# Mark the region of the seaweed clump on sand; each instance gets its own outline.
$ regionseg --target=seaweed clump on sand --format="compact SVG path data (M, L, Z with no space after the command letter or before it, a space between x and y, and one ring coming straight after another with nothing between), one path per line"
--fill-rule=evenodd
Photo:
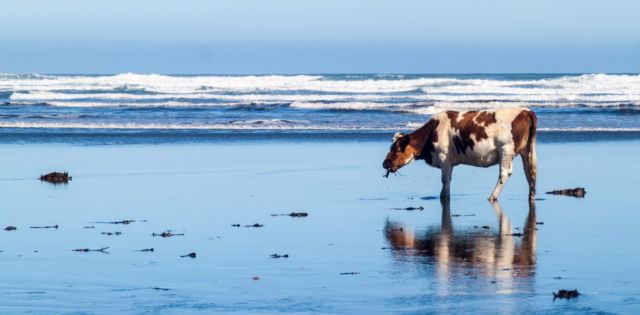
M411 207L399 208L393 208L391 209L397 210L414 211L423 211L424 209L424 207L420 206L416 207L410 206Z
M287 254L273 254L269 257L276 259L281 258L289 258L289 255Z
M118 236L122 234L122 232L118 231L114 231L116 232L103 232L100 234L110 236L114 235Z
M270 216L282 216L299 217L307 217L308 215L308 213L304 212L290 212L292 213L278 214L273 214Z
M57 225L45 226L31 226L28 228L35 229L58 229L59 227L59 225L55 224Z
M43 175L41 175L39 179L42 181L44 181L55 184L68 183L72 178L73 177L69 176L68 172L53 172Z
M127 225L131 223L136 222L135 220L123 220L119 221L104 221L96 222L94 223L105 224L122 224Z
M78 252L99 252L108 254L110 252L106 251L110 248L108 247L104 247L102 248L96 249L82 248L78 249L74 249L71 251Z
M184 236L184 234L182 233L173 233L173 231L169 230L168 230L158 234L157 233L153 233L152 236L154 237L158 236L164 238L166 238L176 236Z
M554 300L558 298L563 299L570 299L578 297L580 295L581 295L577 289L573 289L575 290L559 290L556 294L555 292L553 293L554 299L553 297Z
M555 190L547 192L546 193L546 194L557 195L570 196L578 198L584 198L586 194L586 190L582 187L578 187L578 188L571 189Z
M252 225L244 225L244 227L247 227L260 228L264 226L263 224L256 223ZM237 224L233 224L230 226L235 227L240 227L243 225Z

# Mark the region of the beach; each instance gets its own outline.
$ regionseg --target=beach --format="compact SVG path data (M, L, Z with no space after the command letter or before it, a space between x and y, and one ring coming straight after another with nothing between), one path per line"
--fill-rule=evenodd
M576 312L599 313L632 313L640 308L638 290L640 257L636 249L638 211L634 189L639 185L636 163L640 148L637 136L604 136L596 140L539 134L538 155L538 199L530 206L520 161L515 162L514 173L496 205L486 201L497 179L497 168L457 167L454 171L450 205L439 202L440 172L417 161L386 180L381 164L391 142L385 136L272 139L220 139L195 143L166 141L131 143L89 140L70 143L51 141L7 142L0 145L3 201L1 227L15 226L17 230L1 231L0 256L4 270L0 278L0 313L212 313L553 313ZM52 171L69 171L73 178L68 184L56 185L38 181L39 175ZM546 195L546 190L586 187L586 198ZM552 291L578 289L583 295L571 300L553 299ZM272 216L306 211L307 217ZM78 252L72 250L107 248L104 252ZM169 237L152 236L167 231L176 235ZM128 225L109 223L133 219ZM196 258L180 257L195 252ZM55 225L59 228L29 228ZM271 258L273 254L289 257Z
M640 1L375 1L244 1L63 1L5 1L0 8L0 231L0 315L7 314L349 314L640 314L640 235L637 190L640 185Z

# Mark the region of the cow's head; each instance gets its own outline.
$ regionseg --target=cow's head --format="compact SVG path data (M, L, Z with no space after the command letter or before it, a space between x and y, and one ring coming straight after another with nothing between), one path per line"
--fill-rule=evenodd
M388 176L390 172L395 172L402 167L408 164L414 160L417 152L415 148L410 145L411 139L410 135L405 135L399 132L394 135L393 142L387 155L383 163L383 168L387 170L386 176Z

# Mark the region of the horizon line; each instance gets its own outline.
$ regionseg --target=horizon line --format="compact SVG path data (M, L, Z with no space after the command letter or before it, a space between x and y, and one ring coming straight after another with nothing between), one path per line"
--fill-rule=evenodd
M50 75L73 76L91 75L94 76L103 76L127 74L150 75L183 76L253 76L280 75L284 76L303 75L387 75L423 75L427 76L450 75L581 75L594 74L617 75L640 75L640 72L430 72L344 72L271 72L241 73L243 72L233 73L229 72L223 73L172 73L150 72L139 72L131 71L107 73L55 73L33 72L4 72L0 71L0 76L5 75Z

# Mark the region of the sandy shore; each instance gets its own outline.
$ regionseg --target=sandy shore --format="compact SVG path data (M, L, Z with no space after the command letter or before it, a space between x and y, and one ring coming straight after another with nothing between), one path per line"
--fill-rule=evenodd
M85 146L45 144L33 145L0 144L2 205L0 227L15 226L15 231L0 231L0 261L4 269L0 276L0 313L62 313L79 311L88 313L279 312L349 313L440 312L465 313L479 310L486 313L560 312L573 311L630 313L640 308L638 238L636 188L640 183L636 162L640 152L640 141L547 143L539 144L539 195L533 211L526 198L526 184L519 160L498 204L485 201L497 179L497 169L455 168L450 206L435 200L440 188L438 171L418 162L402 170L400 175L384 179L381 165L389 142L312 142L280 143L260 141L234 144ZM71 172L73 179L68 185L53 185L36 180L40 174L54 170ZM588 190L585 199L546 195L545 191L581 186ZM560 289L579 289L583 294L577 300L552 300L552 292ZM294 211L309 212L309 217L270 216ZM151 236L168 230L181 235L165 238ZM109 247L108 253L71 251ZM122 220L136 220L129 224L96 223ZM59 225L59 229L33 229L29 227ZM396 210L408 207L424 207L423 211ZM289 258L271 258L271 254L287 254ZM180 257L195 251L197 258ZM263 227L243 227L257 223ZM154 252L139 252L152 247Z

